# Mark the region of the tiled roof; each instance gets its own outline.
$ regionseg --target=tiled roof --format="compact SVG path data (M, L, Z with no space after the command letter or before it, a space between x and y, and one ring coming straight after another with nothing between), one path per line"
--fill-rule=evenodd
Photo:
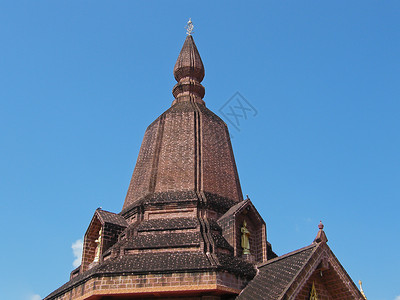
M233 248L226 240L221 234L217 233L211 233L212 237L215 243L218 248L222 248L227 249L233 253Z
M252 279L256 274L256 270L253 264L250 263L244 260L238 258L231 255L221 253L217 253L216 255L220 264L222 269L226 270L239 276L245 277L248 279Z
M144 221L140 224L139 225L137 229L139 232L144 231L170 230L183 229L192 229L197 227L198 225L198 220L195 218L172 218L170 219L157 219Z
M210 267L210 263L204 253L200 252L164 252L162 253L143 253L136 255L127 255L112 261L106 261L104 264L100 265L97 271L104 273L135 272L135 273L142 272L147 272L160 271L164 272L169 271L192 270L202 269Z
M207 201L207 207L208 207L223 213L233 206L236 202L228 198L215 194L207 192L204 192L205 197Z
M213 219L208 219L208 224L209 222L210 228L211 230L216 231L220 233L222 233L222 229L220 225Z
M317 244L312 244L312 245L273 259L264 264L259 267L259 272L256 276L245 288L236 299L245 300L259 299L272 300L278 300L287 287L306 263L317 248Z
M54 299L53 297L59 293L73 286L94 276L99 276L124 273L139 273L160 272L165 273L169 271L200 270L216 268L211 266L209 261L203 252L165 252L163 253L144 253L132 255L127 255L114 259L110 259L77 276L46 297L45 299Z
M105 223L109 223L117 225L123 227L127 227L128 225L127 221L121 216L121 215L99 209L95 212L97 212L101 220Z
M132 238L127 241L125 245L122 246L122 248L127 249L147 249L162 248L192 246L200 246L200 239L199 232L184 232L182 233L172 233L154 234L150 234L140 235Z

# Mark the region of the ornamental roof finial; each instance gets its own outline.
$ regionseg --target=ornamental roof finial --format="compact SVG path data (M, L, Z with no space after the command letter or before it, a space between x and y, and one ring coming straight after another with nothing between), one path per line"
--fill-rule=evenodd
M186 26L185 27L187 31L187 35L191 35L193 31L194 27L193 23L192 22L190 17L189 20L190 21L188 21Z
M203 100L205 90L201 83L205 74L204 66L202 62L201 58L191 34L192 33L193 25L191 25L191 20L189 20L187 28L188 33L175 65L173 73L177 83L173 88L174 99L173 104L184 101L190 101L205 104Z
M365 299L367 300L367 298L363 290L362 286L362 282L363 281L359 280L360 291L364 298Z
M324 228L324 224L323 226L322 222L321 220L318 226L319 230L315 239L314 238L314 243L318 243L322 242L326 243L328 240L325 233L323 229Z

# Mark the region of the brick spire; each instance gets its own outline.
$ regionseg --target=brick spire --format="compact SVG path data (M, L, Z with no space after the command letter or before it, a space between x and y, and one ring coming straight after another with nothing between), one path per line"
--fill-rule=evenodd
M203 98L205 94L205 90L200 82L204 79L205 71L201 58L194 41L192 35L188 35L186 39L176 62L173 73L175 78L178 83L174 86L172 92L175 98L173 103L185 101L191 101L204 104Z
M210 208L213 201L214 209L220 209L224 212L236 203L242 201L243 197L238 176L227 126L219 117L206 108L203 99L205 91L201 83L205 74L203 63L192 36L188 34L186 38L175 65L173 72L175 78L178 82L173 89L174 100L171 107L160 116L147 128L124 204L122 213L127 216L131 210L143 203L168 202L171 206L174 201L187 201L194 198L190 194L195 195L196 200L199 196Z

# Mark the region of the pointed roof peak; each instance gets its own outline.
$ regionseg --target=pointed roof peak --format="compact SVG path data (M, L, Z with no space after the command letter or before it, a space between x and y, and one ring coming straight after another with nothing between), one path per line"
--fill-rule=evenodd
M327 237L323 229L324 227L324 226L321 220L318 226L319 230L315 239L314 238L314 243L318 243L323 242L325 243L328 242L328 241Z
M173 73L175 78L178 82L185 77L190 77L197 80L199 83L203 80L205 73L204 66L197 48L192 35L188 34L186 38L177 60L174 69Z
M174 87L172 92L175 98L174 104L175 102L188 101L198 102L199 103L204 104L203 98L205 93L205 90L201 83L205 75L205 69L193 38L188 29L188 33L173 70L174 77L178 83Z

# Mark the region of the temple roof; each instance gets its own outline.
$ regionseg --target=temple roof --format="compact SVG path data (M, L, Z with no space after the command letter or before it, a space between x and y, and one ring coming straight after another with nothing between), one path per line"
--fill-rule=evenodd
M276 258L271 260L259 267L259 272L256 276L239 295L236 299L245 299L249 300L256 299L260 299L260 295L263 295L263 299L268 300L274 300L281 299L280 296L294 278L309 259L317 247L317 244L313 244L309 246Z
M311 245L305 247L267 261L258 266L259 272L254 278L242 291L236 299L241 300L257 300L261 298L267 300L299 299L299 295L304 296L304 293L308 294L310 284L314 285L314 280L319 280L323 285L330 298L340 300L364 299L362 295L354 283L327 244L327 239L323 227L322 222L320 222L318 236L323 239L315 239Z

